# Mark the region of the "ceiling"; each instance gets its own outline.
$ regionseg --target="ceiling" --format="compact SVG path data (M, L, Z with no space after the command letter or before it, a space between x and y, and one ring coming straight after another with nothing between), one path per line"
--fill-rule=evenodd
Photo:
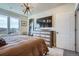
M33 3L30 5L34 8L31 9L31 14L35 14L48 10L56 7L64 4L65 3ZM23 13L21 3L0 3L0 8L10 11L23 15L25 14Z

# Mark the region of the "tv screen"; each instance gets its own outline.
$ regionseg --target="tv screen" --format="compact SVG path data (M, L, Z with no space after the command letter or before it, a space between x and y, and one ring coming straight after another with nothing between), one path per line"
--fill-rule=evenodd
M38 23L40 27L52 27L52 16L47 16L49 17L45 17L37 19L37 25Z

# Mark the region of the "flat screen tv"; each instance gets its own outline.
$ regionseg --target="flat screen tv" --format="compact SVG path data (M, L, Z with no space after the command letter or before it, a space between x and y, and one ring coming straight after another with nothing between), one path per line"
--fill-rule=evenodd
M48 17L44 17L37 19L37 25L38 23L40 27L52 27L52 16L46 16Z

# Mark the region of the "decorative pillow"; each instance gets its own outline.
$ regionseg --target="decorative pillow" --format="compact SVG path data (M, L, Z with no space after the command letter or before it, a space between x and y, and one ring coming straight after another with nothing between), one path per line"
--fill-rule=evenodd
M6 46L6 41L2 38L0 38L0 47L4 46L5 44Z

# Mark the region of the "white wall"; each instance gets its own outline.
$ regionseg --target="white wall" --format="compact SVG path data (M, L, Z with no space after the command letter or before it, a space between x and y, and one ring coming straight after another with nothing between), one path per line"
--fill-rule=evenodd
M56 18L56 15L59 15L59 14L72 13L73 15L71 18L74 18L75 17L74 14L75 14L75 4L65 4L61 6L58 6L59 7L53 8L54 9L48 10L49 11L41 12L41 13L30 16L29 18L34 18L35 19L35 23L34 23L36 27L36 19L41 17L40 17L53 16L52 20L53 20L54 28L56 27L56 20L57 18ZM74 41L75 40L73 36L73 39L71 39L72 43L70 44L70 46L67 47L73 47ZM75 48L69 48L69 50L74 50ZM75 26L73 30L75 29ZM74 34L71 36L72 37ZM74 16L74 17L73 16ZM75 20L75 19L74 19Z

